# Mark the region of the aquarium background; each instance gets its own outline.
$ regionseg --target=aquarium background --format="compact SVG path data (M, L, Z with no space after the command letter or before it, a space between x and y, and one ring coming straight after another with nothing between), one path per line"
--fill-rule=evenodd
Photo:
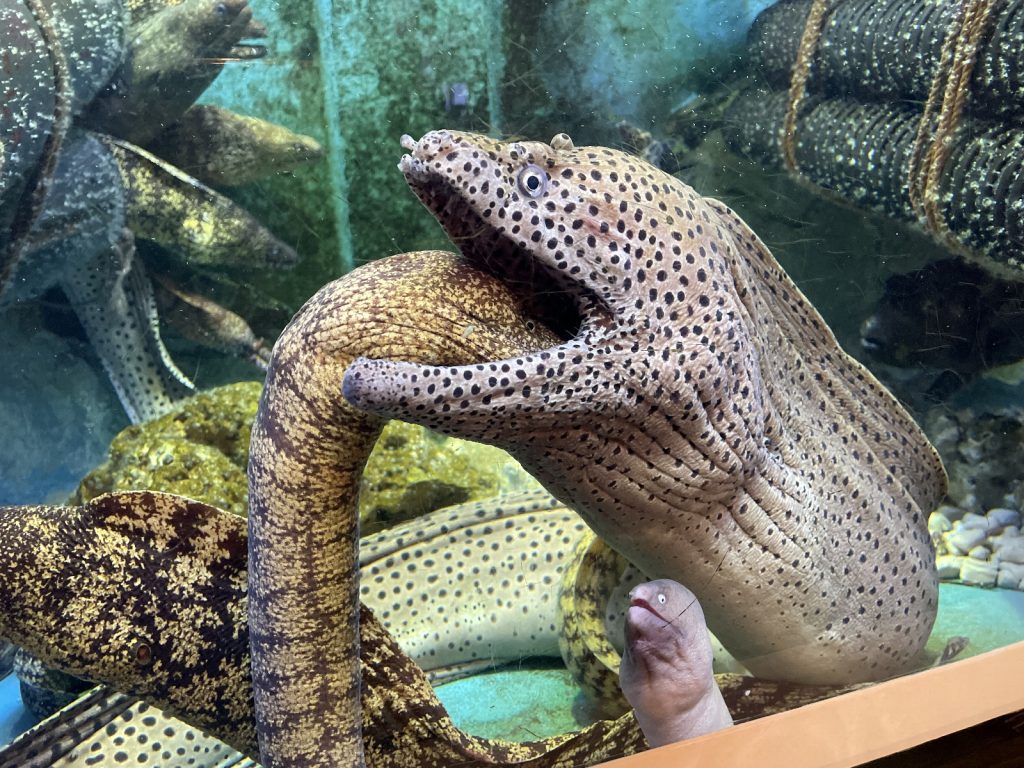
M671 143L677 175L703 194L725 201L757 232L832 328L844 349L863 362L908 405L944 458L951 479L950 496L932 527L946 557L937 636L969 635L968 655L1024 638L1024 603L1017 592L993 588L997 577L979 566L963 576L963 557L1009 525L1019 527L1024 494L1024 415L1019 373L1008 360L958 373L952 386L938 382L944 370L909 354L885 363L865 352L864 327L893 289L887 281L951 257L916 225L824 197L784 172L729 151L718 123L703 124L705 104L760 81L744 64L747 30L769 1L435 0L253 2L254 15L267 26L266 58L227 65L199 100L261 118L317 140L324 150L320 161L223 191L296 251L301 259L292 269L240 268L226 282L200 270L185 279L243 317L269 345L290 317L321 285L363 263L404 251L451 247L441 228L416 200L398 171L399 137L445 127L542 140L564 131L581 145L636 146L636 129ZM131 425L97 357L58 290L34 300L0 308L0 435L0 505L84 500L123 478L153 477L142 471L176 450L217 441L163 431L150 438ZM517 486L520 471L494 454L421 476L414 506L419 512ZM163 336L173 359L201 390L235 382L261 382L262 371L242 359L207 350L167 327ZM235 448L246 444L256 389L190 415L188 423L228 423ZM969 316L940 320L953 336L976 332L987 301L1024 318L1011 289L985 291ZM212 504L244 506L244 452L224 450L223 487L213 488ZM938 278L934 311L943 312L942 292L948 285L994 279L955 268ZM1007 514L969 546L949 542L951 535L991 518L993 509ZM453 710L480 695L480 680L453 684L446 702ZM441 471L467 474L483 461L503 480L436 480ZM22 725L10 677L1 688L13 731ZM575 692L561 689L545 695L555 712L571 710ZM439 453L449 450L445 441L419 437ZM156 246L142 245L155 263L165 258ZM1024 319L1004 332L1024 337ZM118 475L107 456L131 466ZM426 450L397 459L420 463ZM901 309L888 319L900 334ZM200 453L196 464L219 460Z

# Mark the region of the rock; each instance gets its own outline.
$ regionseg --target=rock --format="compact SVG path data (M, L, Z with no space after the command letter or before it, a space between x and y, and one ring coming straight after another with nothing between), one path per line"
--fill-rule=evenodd
M82 480L72 503L83 503L103 493L114 490L145 489L181 494L213 505L239 515L246 514L248 496L246 466L251 426L256 412L261 386L258 382L242 382L212 389L185 400L173 410L160 418L129 427L116 436L111 444L108 460Z
M971 549L968 553L968 557L975 560L982 561L987 561L991 555L991 551L987 547L979 545Z
M1017 537L999 542L996 546L996 557L999 563L1009 563L1024 564L1024 537Z
M955 579L959 578L962 565L966 558L962 556L954 555L942 555L937 558L937 566L938 574L940 579Z
M979 529L984 531L988 530L990 523L989 519L985 516L968 512L960 519L960 527L967 529Z
M995 508L986 513L986 517L989 522L989 532L1009 526L1019 526L1021 521L1021 514L1015 510L1007 508Z
M1005 503L1006 497L1024 499L1024 475L1015 469L1024 465L1024 410L1015 405L996 405L994 413L985 411L986 406L951 409L947 403L931 409L923 419L926 431L941 455L949 476L949 497L958 507L977 512L1011 506Z
M965 515L965 510L957 506L945 504L939 506L932 515L939 515L950 521L951 523L961 519Z
M997 586L1010 589L1024 589L1024 565L1006 562L1001 562L998 567L998 573L996 583Z
M951 520L939 511L935 511L929 516L928 523L928 529L931 534L941 534L951 530L952 526Z
M983 528L968 528L960 527L955 525L953 530L944 535L944 539L948 547L955 553L960 554L964 554L983 542L986 538L986 530Z
M995 586L998 573L998 569L996 565L992 563L973 560L969 558L965 558L962 564L960 572L960 578L963 582L974 585L985 587Z
M514 491L541 487L507 453L493 447L436 435L421 427L392 421L386 428L368 461L360 488L360 517L363 535L448 505L485 498Z
M996 535L989 535L988 544L993 550L997 550L1009 542L1020 537L1020 529L1015 526L1008 526Z

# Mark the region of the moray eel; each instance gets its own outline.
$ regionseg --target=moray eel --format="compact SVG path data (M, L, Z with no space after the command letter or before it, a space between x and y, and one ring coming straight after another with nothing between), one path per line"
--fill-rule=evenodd
M408 654L435 679L496 666L532 656L559 656L556 621L557 588L574 546L589 532L580 517L540 490L527 493L450 507L363 538L360 543L360 595Z
M183 289L168 276L154 273L152 277L155 300L162 319L186 338L200 345L242 358L265 370L269 363L270 351L262 339L257 338L246 320L234 312L206 297Z
M728 650L757 676L813 683L842 684L907 672L924 646L936 614L938 580L925 519L945 491L946 477L938 456L912 418L864 367L845 354L824 322L755 234L729 208L634 157L606 148L574 148L564 135L547 144L498 141L479 135L437 130L417 141L404 136L401 167L409 184L473 264L527 263L577 302L580 329L563 341L540 350L466 365L361 359L347 369L343 389L347 401L369 413L397 418L506 449L559 499L578 512L599 535L652 578L670 578L690 585L704 608L709 625Z
M195 101L218 75L227 60L261 58L266 50L260 46L238 46L239 41L251 31L253 13L246 0L185 0L177 4L166 3L153 14L133 19L130 30L132 55L126 58L123 73L112 81L90 104L81 117L82 124L91 129L120 137L134 144L144 145L177 120Z
M59 285L83 327L129 417L135 422L160 415L175 401L193 390L192 384L173 363L161 340L153 293L143 265L135 252L134 238L125 228L136 200L124 186L123 169L102 138L89 132L74 130L68 135L41 211L7 282L0 286L0 304L35 298L52 285Z
M357 562L358 522L356 495L362 468L385 420L356 410L341 398L340 385L345 368L367 348L398 357L451 363L519 353L551 344L558 337L523 311L522 300L499 280L435 254L429 258L397 257L372 270L362 269L321 290L299 311L277 341L251 437L249 464L249 621L255 701L262 760L267 767L359 765L363 759L359 712L358 585L351 575Z
M323 156L323 149L314 139L260 119L235 113L213 105L193 105L172 125L147 144L146 149L205 184L219 187L249 184L271 175L289 171L300 165L316 161Z
M126 224L136 236L157 243L188 264L219 268L288 267L299 259L294 249L282 242L240 206L142 148L108 136L98 136L116 161L129 203L126 209Z
M625 625L625 648L620 669L620 681L623 692L633 707L638 721L650 746L655 747L719 730L732 725L732 718L712 673L713 652L702 610L696 596L684 586L669 580L661 579L636 586L629 594L630 602Z
M0 764L22 768L82 768L86 766L142 765L163 768L260 768L256 763L211 736L126 695L96 688L18 737L0 751Z

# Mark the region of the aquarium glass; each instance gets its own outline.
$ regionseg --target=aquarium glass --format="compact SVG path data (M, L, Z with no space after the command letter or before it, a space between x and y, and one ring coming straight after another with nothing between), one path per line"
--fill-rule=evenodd
M434 685L438 698L426 710L483 739L541 740L629 711L616 680L626 622L657 608L629 590L653 578L673 578L694 593L711 630L716 680L737 722L1024 641L1024 133L1024 3L945 0L349 0L0 0L0 641L0 745L97 683L111 684L103 710L84 717L80 748L113 753L128 695L147 695L168 746L192 728L231 729L196 703L223 673L180 668L181 697L145 687L146 670L167 670L172 646L215 659L237 629L245 659L245 556L268 567L256 600L287 636L308 611L316 630L294 647L341 646L357 593ZM351 645L292 670L287 643L266 656L270 678L314 685L353 659ZM210 599L203 578L220 590L214 630L169 606ZM785 704L737 706L745 685L780 687L798 684ZM417 716L365 725L376 745ZM623 679L630 701L670 695ZM199 736L208 766L224 764L219 742ZM275 613L275 588L286 582L291 614ZM639 748L628 745L587 751L604 760ZM168 726L159 708L173 704L183 722ZM229 743L256 759L251 736ZM198 544L215 527L217 548Z

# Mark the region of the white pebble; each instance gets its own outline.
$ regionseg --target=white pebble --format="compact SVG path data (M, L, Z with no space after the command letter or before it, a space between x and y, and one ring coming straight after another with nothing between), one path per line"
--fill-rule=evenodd
M969 557L975 560L983 561L987 561L991 555L991 551L987 547L979 545L971 549L968 554Z
M986 517L989 521L989 530L1001 528L1008 526L1019 526L1021 521L1020 513L1015 510L1006 508L994 508L987 513Z
M996 535L990 535L989 542L994 549L998 549L1001 544L1020 537L1020 529L1016 526L1006 526L1001 532Z
M1010 589L1021 589L1024 584L1024 565L1013 563L1000 563L998 569L997 586Z
M966 558L956 555L942 555L936 558L936 562L938 573L940 579L955 579L959 578L961 567Z
M1024 537L1019 536L1006 540L1001 540L995 543L996 551L999 562L1007 562L1020 564L1024 564Z
M944 533L952 529L952 522L944 515L937 511L929 515L928 524L928 529L930 534L939 534Z
M959 520L964 515L965 510L953 505L941 505L935 510L935 514L940 514L951 522Z
M948 547L956 554L964 554L987 539L985 528L969 528L959 527L943 535L943 537Z
M995 564L966 558L963 562L960 572L960 578L963 582L984 587L989 587L995 585L998 573L998 569Z
M974 513L967 513L960 519L960 526L966 529L978 529L987 530L989 526L989 519L985 516Z

